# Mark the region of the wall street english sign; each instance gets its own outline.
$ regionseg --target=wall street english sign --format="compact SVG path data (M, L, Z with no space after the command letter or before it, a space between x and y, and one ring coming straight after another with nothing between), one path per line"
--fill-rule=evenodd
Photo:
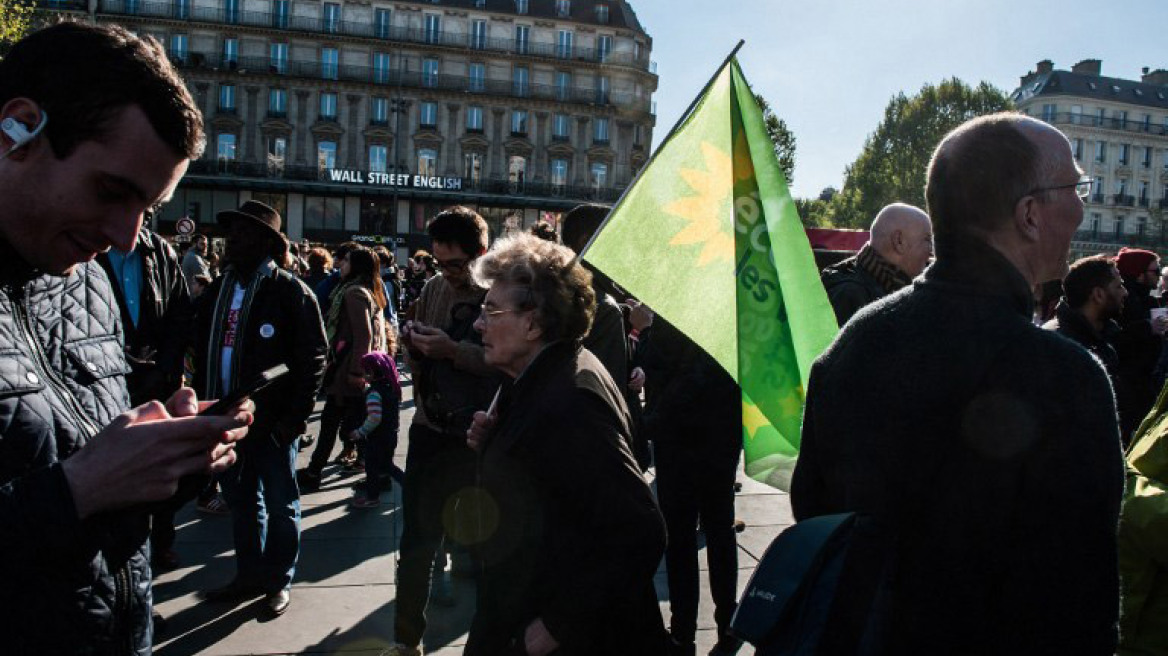
M454 177L428 176L405 173L390 173L370 171L335 169L327 169L327 180L336 183L359 184L380 187L395 187L407 189L427 189L436 190L459 191L463 189L463 178Z

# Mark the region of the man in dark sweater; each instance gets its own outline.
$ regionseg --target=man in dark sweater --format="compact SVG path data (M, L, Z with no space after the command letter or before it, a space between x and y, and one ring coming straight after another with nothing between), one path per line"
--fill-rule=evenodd
M790 495L797 520L854 510L874 520L876 541L857 536L848 555L869 556L879 592L863 642L878 642L883 654L1113 654L1116 646L1119 590L1116 531L1124 480L1115 407L1105 369L1078 346L1030 323L1034 285L1066 275L1069 243L1082 218L1085 187L1066 138L1045 123L1017 114L1002 114L973 119L948 135L936 149L928 173L927 198L936 236L937 260L912 286L881 300L847 325L811 370L799 461ZM856 609L855 588L843 581L836 601ZM888 546L877 556L873 544Z
M1117 268L1106 256L1097 255L1081 259L1072 264L1069 272L1063 282L1064 294L1055 309L1055 318L1045 324L1042 328L1055 331L1081 345L1097 357L1102 362L1110 377L1114 381L1118 359L1113 343L1120 330L1115 320L1119 317L1128 293Z
M931 225L927 214L918 208L903 203L894 203L883 208L872 223L869 242L854 256L824 269L821 277L838 320L841 326L863 307L907 285L926 268L933 253Z

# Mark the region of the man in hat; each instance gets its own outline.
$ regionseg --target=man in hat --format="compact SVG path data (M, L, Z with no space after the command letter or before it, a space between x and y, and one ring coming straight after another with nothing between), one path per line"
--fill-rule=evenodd
M219 478L231 509L238 572L232 582L205 595L212 601L239 602L265 594L270 613L280 616L290 604L290 587L299 551L299 494L295 479L296 439L305 430L323 374L327 344L315 295L300 280L277 265L285 257L288 242L280 230L282 221L277 211L257 201L247 201L237 210L221 212L216 218L226 231L225 273L201 296L198 306L194 388L215 399L280 363L288 366L290 373L252 398L256 408L249 440L239 445L240 461Z
M1155 253L1143 249L1121 248L1115 261L1128 293L1120 320L1121 331L1115 345L1119 360L1116 381L1122 439L1126 443L1154 404L1159 392L1154 373L1168 322L1161 312L1154 318L1152 309L1158 307L1158 301L1150 295L1159 280L1160 271L1159 258Z

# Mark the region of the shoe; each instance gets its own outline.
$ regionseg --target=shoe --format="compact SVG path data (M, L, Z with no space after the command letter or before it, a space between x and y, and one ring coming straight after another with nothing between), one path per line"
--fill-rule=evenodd
M180 562L177 553L172 549L166 549L153 554L151 561L152 568L157 572L163 572L175 569L179 566Z
M268 609L274 616L279 616L285 613L290 605L291 598L289 589L286 588L279 591L268 594L265 601Z
M438 606L445 607L451 607L455 606L457 602L453 593L453 584L450 572L443 570L434 571L434 576L432 581L430 601Z
M303 492L314 492L320 490L321 486L321 475L308 469L303 469L297 472L297 482L299 489Z
M264 592L257 586L236 580L234 580L226 585L203 592L200 595L204 600L217 603L240 603L261 596Z
M420 646L418 647L409 647L403 644L398 643L386 650L381 652L378 656L423 656L423 652Z
M365 466L364 462L358 459L355 459L342 466L342 472L346 474L356 474L365 473Z
M735 656L743 645L742 641L727 635L722 635L718 641L708 654L708 656Z
M743 485L740 481L736 481L733 486L734 492L736 493L741 492Z
M303 451L307 449L312 446L315 442L315 436L309 434L305 434L298 437L298 451Z
M346 465L354 461L357 456L356 451L354 447L346 447L333 462L336 464Z
M197 511L207 514L216 515L224 515L230 513L230 508L224 499L221 494L217 493L213 496L206 500L199 500L196 504Z
M381 503L379 498L374 497L370 497L363 493L359 493L350 499L349 505L351 508L360 509L369 509L379 507Z
M746 524L743 520L735 519L733 526L735 533L743 533L746 529Z

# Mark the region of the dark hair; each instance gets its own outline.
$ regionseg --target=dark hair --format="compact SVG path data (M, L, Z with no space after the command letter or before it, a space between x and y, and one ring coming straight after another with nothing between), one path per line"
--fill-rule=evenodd
M555 228L548 221L540 220L531 226L529 230L530 234L549 242L558 243L559 239Z
M335 261L341 259L354 250L360 248L364 248L359 244L352 241L348 241L337 246L333 253Z
M385 294L384 287L379 274L379 266L377 257L372 250L361 246L358 246L347 253L349 264L349 275L345 280L355 280L367 287L372 294L379 308L384 309L388 302Z
M44 133L57 158L64 159L82 142L117 136L108 134L111 124L125 107L134 106L141 108L156 133L177 155L194 160L203 152L205 141L202 116L182 80L169 61L161 44L153 37L139 37L116 25L65 21L32 33L17 43L0 63L0 106L15 98L27 98L36 102L49 117Z
M607 206L596 204L584 204L574 208L565 215L562 220L562 243L578 253L594 235L609 213L611 209Z
M1107 287L1118 273L1113 261L1105 255L1096 255L1079 259L1071 265L1068 273L1063 282L1064 294L1069 306L1076 309L1082 308L1089 299L1094 288Z
M333 260L332 255L324 247L315 247L308 252L307 261L310 269L321 271L326 270L331 267Z
M489 230L485 220L476 212L464 206L454 206L441 212L430 221L426 231L434 242L457 245L472 260L485 251L488 245Z
M935 240L941 245L957 234L984 234L996 230L1013 214L1016 203L1031 190L1039 186L1043 163L1040 147L1021 129L1026 122L1035 120L1013 111L976 118L963 124L948 134L936 148L929 165L926 192L928 211L934 226Z
M396 260L394 256L385 245L378 245L373 250L379 259L382 267L392 267L395 263Z

